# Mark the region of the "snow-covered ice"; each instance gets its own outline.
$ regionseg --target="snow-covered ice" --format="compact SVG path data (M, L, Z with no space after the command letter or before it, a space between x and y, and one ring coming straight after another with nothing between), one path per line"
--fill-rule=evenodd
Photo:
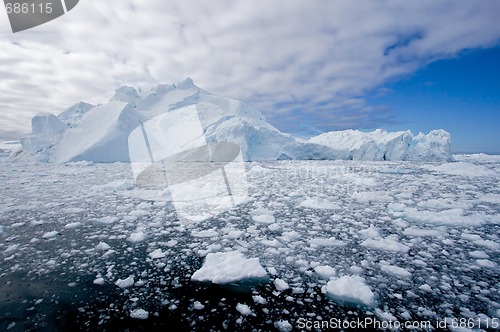
M254 314L248 305L239 303L236 306L236 310L241 313L241 314L245 316L254 315Z
M320 278L328 280L332 277L336 275L336 270L330 266L326 265L315 266L314 270L318 275Z
M329 281L324 289L327 295L333 299L344 303L359 304L370 306L375 306L375 295L368 285L366 283L365 279L359 276L352 276L346 275L339 278L335 279Z
M273 282L276 289L276 290L281 291L283 291L289 289L289 286L287 282L282 279L278 278L276 278Z
M224 284L245 281L259 281L268 279L267 273L260 264L259 259L257 258L245 258L242 253L235 251L228 252L210 253L206 256L203 266L192 275L191 279L194 281L208 281L217 284Z
M136 319L142 319L140 320L148 319L149 316L149 312L143 309L135 309L130 312L130 317Z
M404 244L401 243L394 239L390 238L385 238L381 239L368 239L362 242L360 245L371 249L380 250L394 252L407 252L410 248Z
M118 279L115 283L118 287L122 288L126 288L130 287L134 285L134 277L132 276L130 276L124 279Z
M445 161L450 160L450 134L442 130L434 130L427 134L420 133L416 136L408 131L388 133L379 129L370 133L350 130L330 132L305 140L281 132L267 122L261 112L243 102L209 93L199 88L188 78L182 82L169 85L159 85L149 90L140 90L126 86L119 88L109 102L96 106L81 102L70 107L57 116L50 114L38 114L32 120L32 133L22 138L21 143L24 150L20 157L34 158L41 161L56 163L76 161L111 162L126 162L131 160L129 153L129 135L134 135L134 129L148 126L149 121L158 122L155 126L162 130L167 130L168 123L180 123L182 118L176 119L174 115L165 124L161 124L161 117L173 115L175 111L191 105L195 106L199 116L200 124L207 142L230 142L240 146L243 159L247 161L329 159L366 160L402 160ZM332 205L326 202L306 202L306 204ZM184 131L193 133L192 128ZM143 135L140 129L135 132Z
M443 130L433 130L427 135L420 133L415 137L411 131L388 132L378 129L372 132L366 133L356 130L336 131L322 134L310 139L311 142L329 147L337 151L342 151L344 155L343 159L358 160L414 160L429 161L440 160L442 161L450 159L449 148L451 140L449 133Z

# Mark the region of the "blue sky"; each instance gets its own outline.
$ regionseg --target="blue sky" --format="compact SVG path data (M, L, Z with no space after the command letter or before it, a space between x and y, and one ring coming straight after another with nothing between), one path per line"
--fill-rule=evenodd
M383 0L356 1L338 0L235 1L219 0L148 0L81 1L69 14L30 30L12 34L5 11L0 11L0 140L17 138L29 132L32 115L41 112L58 113L80 101L96 104L106 102L120 86L127 85L147 89L156 85L180 82L189 76L201 88L212 93L244 101L262 111L269 121L281 130L305 137L327 131L353 128L366 131L375 129L425 131L442 128L452 133L452 149L457 152L500 152L495 127L498 122L498 101L500 25L498 21L500 0L421 0L417 1Z
M274 120L276 126L296 135L307 138L327 130L357 129L363 131L369 131L379 128L389 131L411 130L415 135L419 132L428 132L434 129L444 129L452 134L452 153L474 153L481 152L500 155L500 45L496 47L464 50L449 58L432 61L411 74L396 77L388 82L380 85L363 95L367 105L373 107L378 115L364 122L339 126L336 118L327 118L325 122L318 125L308 111L299 106L294 110L294 125L280 123L279 119ZM279 105L286 108L295 107L291 104Z
M380 126L388 131L410 129L415 133L421 131L425 132L437 128L442 128L452 133L452 148L454 152L483 152L500 154L500 46L491 49L471 50L462 52L453 59L440 60L432 63L405 78L383 85L389 90L381 96L375 92L368 99L370 104L377 105L384 105L393 111L397 120L402 123Z

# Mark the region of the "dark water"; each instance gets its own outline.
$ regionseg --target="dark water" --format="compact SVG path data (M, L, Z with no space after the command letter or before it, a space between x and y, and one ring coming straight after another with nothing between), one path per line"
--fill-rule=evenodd
M69 280L75 280L71 276L55 271L45 276L29 276L25 273L18 272L1 278L0 293L0 330L19 331L221 331L271 331L276 330L274 322L286 319L292 324L299 317L309 317L313 319L319 316L324 318L339 317L354 319L365 316L364 311L353 308L344 308L333 304L326 299L320 299L307 293L300 296L294 295L295 301L285 300L292 291L286 291L278 295L273 295L273 288L269 285L257 285L242 287L225 287L192 283L188 280L181 280L176 286L166 285L155 285L141 290L148 304L142 308L151 313L147 320L132 319L129 315L129 296L113 285L92 285L93 277L79 277L78 286L71 287L67 285ZM238 303L253 304L252 295L257 293L267 299L269 303L264 306L268 311L254 310L255 316L242 316L235 308ZM169 304L161 305L159 299L166 294L176 303L176 309L171 308ZM202 303L205 307L200 310L193 310L193 298ZM320 293L320 289L314 289L315 293Z

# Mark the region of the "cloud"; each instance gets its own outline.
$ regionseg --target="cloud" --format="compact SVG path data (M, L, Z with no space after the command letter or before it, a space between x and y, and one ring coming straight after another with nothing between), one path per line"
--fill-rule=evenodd
M367 105L365 98L369 92L389 81L410 73L435 60L454 56L464 49L494 46L500 39L500 27L497 23L500 2L495 0L459 1L454 0L409 2L405 1L335 1L331 0L243 1L165 1L85 0L68 14L43 26L13 35L4 18L0 27L0 108L0 134L27 131L32 114L43 111L57 113L79 100L97 103L106 101L117 87L125 84L146 87L159 83L178 82L189 76L201 87L211 92L243 100L261 109L271 122L281 129L293 132L376 126L396 120L388 110Z

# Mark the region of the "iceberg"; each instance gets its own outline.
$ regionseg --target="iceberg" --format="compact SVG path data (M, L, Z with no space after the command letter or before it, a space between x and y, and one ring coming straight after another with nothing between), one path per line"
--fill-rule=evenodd
M119 87L108 103L97 106L81 102L70 107L57 116L50 114L37 114L32 121L32 134L21 139L23 150L20 156L34 156L39 160L52 163L63 163L77 161L106 162L130 162L128 139L129 135L142 124L173 111L192 105L196 107L206 143L230 142L239 146L244 161L303 160L345 159L349 160L410 160L443 161L450 160L451 156L449 151L450 135L443 130L435 130L427 134L419 134L415 136L409 131L389 133L378 129L370 133L364 133L356 130L334 131L306 140L282 132L267 122L260 111L240 101L212 94L198 87L188 78L182 82L168 85L161 84L147 91L127 86Z
M432 131L428 134L419 133L416 137L411 131L388 132L379 129L367 133L356 130L349 130L328 132L312 138L308 141L316 144L325 146L337 151L339 155L339 159L376 161L377 160L397 161L401 160L418 161L447 161L451 159L450 151L451 137L449 133L441 129Z
M49 113L38 113L32 119L32 134L21 138L20 141L24 152L36 155L39 160L44 161L48 161L47 150L53 146L55 142L59 141L66 128L62 121L57 117Z

